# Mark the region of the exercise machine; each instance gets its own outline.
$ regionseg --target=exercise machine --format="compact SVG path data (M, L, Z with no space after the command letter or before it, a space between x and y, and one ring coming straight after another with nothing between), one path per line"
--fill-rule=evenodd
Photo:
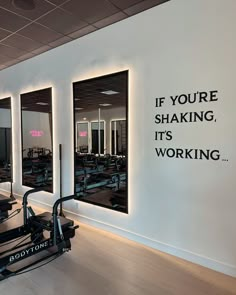
M11 211L13 207L13 205L17 204L16 200L13 194L13 186L11 172L11 168L9 167L5 169L7 169L10 171L8 177L2 181L0 181L1 182L5 182L10 180L10 196L7 196L0 194L0 223L9 218L9 211ZM15 216L15 211L14 213L13 212L11 216Z
M54 203L52 213L48 212L36 215L33 210L28 204L28 196L36 192L43 191L39 187L28 191L24 194L22 203L23 215L23 223L20 227L14 228L0 234L0 247L3 248L12 244L13 246L0 252L0 280L24 273L37 268L47 261L47 263L57 258L71 249L71 244L70 239L75 236L75 230L80 226L74 226L74 222L72 220L59 216L58 211L60 204L75 198L74 195L60 198ZM47 239L43 233L48 232ZM29 257L35 258L29 261Z
M50 150L48 149L37 147L33 147L35 148L30 148L23 150L23 153L26 153L27 155L28 156L23 158L22 166L23 172L23 181L24 185L34 187L50 187L52 184L52 154Z

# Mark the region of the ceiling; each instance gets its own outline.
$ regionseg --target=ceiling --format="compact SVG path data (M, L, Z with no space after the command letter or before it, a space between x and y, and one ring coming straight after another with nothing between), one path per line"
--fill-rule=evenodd
M36 112L51 113L52 111L52 103L51 92L51 88L47 88L40 90L31 92L23 94L21 94L21 107L22 111L29 111Z
M14 0L0 0L0 70L6 68L68 42L136 14L150 8L170 0L34 0L36 7L32 10L25 10L15 7L12 2ZM21 2L26 1L30 0L21 0Z
M1 99L0 100L0 109L11 109L11 98L9 97Z
M121 107L126 107L128 99L128 71L124 71L116 73L91 79L77 82L73 83L74 103L75 111L80 113L93 111L99 108L102 110L105 109L111 109ZM52 113L52 103L51 88L47 88L27 93L21 94L21 107L22 111L27 111L48 113ZM5 108L9 107L9 100L9 99L0 100L0 108ZM103 91L112 91L117 92L111 95L102 93ZM99 104L110 104L107 106L102 106Z
M74 104L76 112L88 112L100 109L108 109L120 107L126 107L127 103L128 93L128 71L124 71L117 73L100 77L78 82L73 83L74 97ZM112 91L115 93L110 95L101 93L105 91ZM110 104L106 106L102 106L101 104Z

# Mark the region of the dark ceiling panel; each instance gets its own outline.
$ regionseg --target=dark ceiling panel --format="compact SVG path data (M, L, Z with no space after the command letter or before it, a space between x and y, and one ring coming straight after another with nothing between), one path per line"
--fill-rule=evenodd
M72 0L66 3L67 4L62 5L63 9L67 10L76 16L85 21L91 24L111 15L116 13L120 10L106 0L95 0L97 1L92 0L80 1L76 0Z
M11 32L4 30L0 28L0 39L1 41L4 37L5 38L11 34Z
M18 58L18 59L24 61L22 60L26 60L35 56L35 54L31 53L27 53L19 57Z
M88 34L96 30L96 28L91 25L87 26L86 27L79 30L73 33L69 34L70 37L76 39L83 36Z
M15 47L19 49L25 50L28 51L32 51L42 46L43 44L36 41L22 36L17 34L15 34L5 39L2 43L8 45Z
M12 58L7 56L1 55L0 53L0 64L5 65L5 63L6 63L12 60Z
M9 97L5 98L1 99L0 97L0 109L3 109L1 108L6 109L10 109L11 107L11 98Z
M131 16L135 14L139 13L145 10L152 8L154 6L159 5L166 2L171 1L169 0L145 0L147 1L143 1L131 7L124 10L124 12Z
M20 62L19 61L18 59L11 59L10 61L5 63L6 66L11 66L16 64Z
M56 47L69 42L73 40L73 39L67 36L65 36L59 39L57 39L57 40L50 43L48 44L52 47Z
M13 32L21 28L26 25L29 21L20 16L17 15L1 8L0 9L0 27L2 28L10 31Z
M40 54L47 51L51 49L53 47L47 46L49 45L45 45L31 52L34 54Z
M126 18L127 18L127 15L122 12L119 12L113 15L103 19L93 24L95 27L100 28L104 27L117 22Z
M110 2L111 2L118 7L123 10L136 4L140 2L142 2L145 0L110 0Z
M22 55L28 53L25 51L21 50L14 47L12 47L4 45L1 42L0 47L0 54L3 55L14 58L17 58Z
M82 110L75 110L81 112L86 112L96 110L99 108L104 109L108 109L126 106L127 98L128 81L127 76L128 72L126 70L125 72L121 72L110 75L105 76L83 81L76 82L73 84L74 88L74 96L75 108L82 108ZM100 92L111 90L118 92L117 94L109 95L104 94ZM111 104L111 106L99 106L105 103Z
M43 17L39 20L38 19L38 23L42 24L58 32L66 35L71 33L87 25L87 23L81 20L70 13L65 11L58 8L58 9L55 10L49 13Z
M88 34L99 29L115 23L149 8L171 0L34 0L37 8L30 10L23 10L15 7L12 3L13 0L0 0L0 70L16 63L35 56L56 47Z
M47 0L50 2L56 5L61 5L63 3L68 2L68 0Z
M30 25L19 31L18 33L24 36L32 39L39 42L46 44L48 43L56 40L63 36L63 35L56 32L39 24L34 23Z
M17 8L12 4L12 0L1 0L0 3L0 7L7 9L17 14L28 18L32 20L33 20L43 15L54 8L55 8L55 6L44 0L36 0L34 1L35 5L35 9L33 10L25 10Z
M22 111L26 111L43 112L50 113L52 109L51 104L52 104L51 93L51 88L48 88L44 89L27 93L21 94L21 105ZM45 103L48 105L40 105L36 103Z

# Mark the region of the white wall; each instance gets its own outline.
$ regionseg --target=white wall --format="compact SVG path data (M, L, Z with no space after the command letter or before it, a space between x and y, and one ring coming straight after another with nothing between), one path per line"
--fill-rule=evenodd
M129 104L129 215L124 214L84 203L70 202L66 208L79 215L82 220L170 253L232 275L236 275L236 243L235 226L236 192L235 172L236 162L235 149L236 145L235 128L236 87L235 78L236 27L235 22L236 0L173 0L165 4L108 27L0 72L0 97L13 96L15 174L15 192L22 193L20 153L20 110L19 97L21 93L53 86L54 118L54 145L55 165L59 166L57 145L62 142L63 152L63 186L64 194L73 194L73 133L72 82L128 69L130 77ZM160 127L172 130L174 136L171 142L160 142L160 146L211 148L218 148L229 161L216 161L157 158L154 149L159 145L154 139L154 133L158 128L154 122L156 113L155 102L156 97L175 95L182 93L191 93L201 90L218 90L219 101L211 104L217 119L216 123L184 124ZM172 107L168 99L161 112L175 112L206 109L208 105L201 104ZM56 194L53 199L51 194L35 195L34 199L50 205L58 195L59 179L58 169L54 169Z

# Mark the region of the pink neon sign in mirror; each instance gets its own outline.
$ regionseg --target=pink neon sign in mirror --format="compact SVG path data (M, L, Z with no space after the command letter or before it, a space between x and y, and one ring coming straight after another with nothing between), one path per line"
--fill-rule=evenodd
M43 131L35 130L31 130L30 133L32 137L40 137L44 135L44 132Z

